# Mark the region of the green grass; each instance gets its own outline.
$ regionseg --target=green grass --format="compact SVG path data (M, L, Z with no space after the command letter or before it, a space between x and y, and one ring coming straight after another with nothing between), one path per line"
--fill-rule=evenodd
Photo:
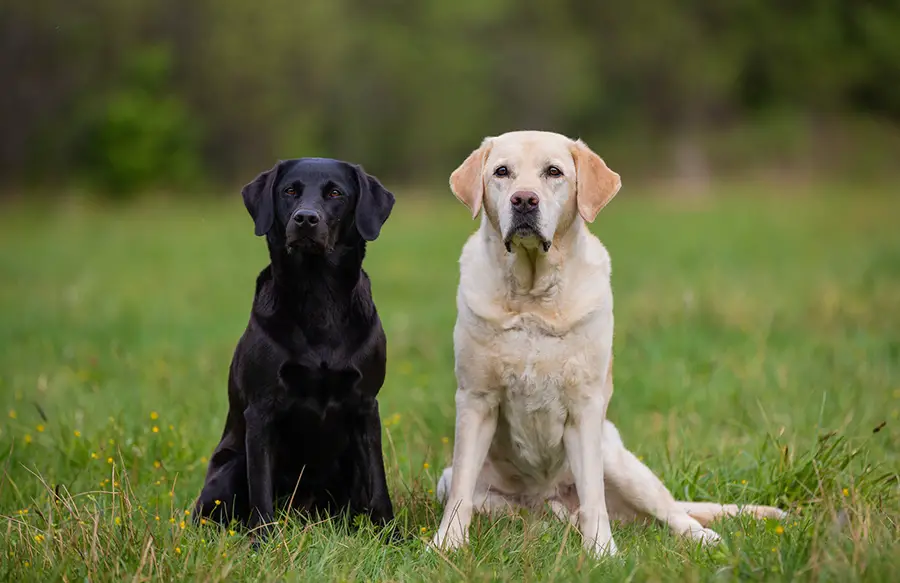
M714 525L725 541L716 549L701 549L655 525L613 526L622 557L598 563L582 554L577 534L543 514L475 519L470 548L450 555L424 551L441 515L431 490L451 454L454 412L451 334L459 249L475 225L448 193L423 200L400 194L396 211L365 262L389 340L388 378L381 394L386 463L399 526L411 537L407 543L385 545L371 525L288 520L273 539L256 553L243 533L191 525L186 513L203 482L206 459L218 441L226 410L226 374L233 346L246 323L256 275L266 256L237 197L186 202L174 198L117 209L70 201L0 208L0 578L7 580L401 580L791 580L895 580L900 564L898 461L900 457L900 198L864 189L774 193L744 185L701 200L646 196L626 190L602 214L594 228L612 253L616 314L616 392L609 413L628 444L680 498L780 504L793 513L784 523L728 519Z

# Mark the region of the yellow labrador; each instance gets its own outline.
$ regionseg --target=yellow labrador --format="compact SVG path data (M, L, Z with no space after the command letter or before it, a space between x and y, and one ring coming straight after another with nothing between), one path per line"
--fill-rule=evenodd
M436 491L446 510L432 545L449 550L465 544L473 511L490 512L520 507L539 508L547 504L560 519L570 520L580 529L585 547L596 554L615 553L609 518L625 521L650 516L666 523L677 532L704 542L718 541L718 535L704 526L719 515L747 513L760 517L782 517L784 512L773 507L677 502L654 473L625 448L615 426L604 418L612 393L613 304L608 251L585 227L620 189L620 177L582 142L554 133L523 131L486 139L449 178L453 193L476 215L483 209L480 229L467 241L460 260L461 272L457 299L458 315L454 335L457 380L455 445L452 466L444 471Z

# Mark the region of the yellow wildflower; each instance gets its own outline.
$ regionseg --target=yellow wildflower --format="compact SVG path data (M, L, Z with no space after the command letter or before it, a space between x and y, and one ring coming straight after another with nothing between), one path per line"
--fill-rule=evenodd
M76 430L74 431L74 435L76 438L80 438L81 436L81 432L78 430Z
M38 543L42 543L45 539L44 535L40 534L38 534L34 536L34 540Z
M40 424L39 423L36 427L36 429L39 433L44 432L45 428L44 425Z
M154 433L158 433L159 431L159 427L154 425L152 428L152 432Z
M150 419L152 420L156 420L159 418L159 414L155 411L152 411L150 414Z
M776 534L780 534L779 535L784 533L784 529L781 525L777 525L775 529Z

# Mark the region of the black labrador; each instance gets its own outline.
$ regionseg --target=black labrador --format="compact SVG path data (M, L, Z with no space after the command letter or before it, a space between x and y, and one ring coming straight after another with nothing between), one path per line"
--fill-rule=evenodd
M366 515L381 525L394 518L383 466L379 409L376 398L385 378L386 338L371 295L369 278L362 267L367 242L376 239L394 204L394 196L359 166L332 159L305 158L280 162L244 187L242 195L258 236L266 236L271 263L259 274L249 323L234 352L229 375L229 409L223 436L211 457L204 486L196 504L194 518L206 517L224 524L233 519L264 532L273 520L276 501L310 513Z

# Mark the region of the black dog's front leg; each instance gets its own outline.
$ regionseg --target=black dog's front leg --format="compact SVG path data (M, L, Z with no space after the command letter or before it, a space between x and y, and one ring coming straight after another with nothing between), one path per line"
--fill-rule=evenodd
M387 485L383 459L381 427L377 401L373 401L371 407L364 413L360 430L357 434L357 451L361 458L358 462L357 467L362 474L358 482L366 486L363 490L367 495L367 499L363 501L362 508L357 510L368 514L376 524L384 525L393 519L393 511Z
M259 528L262 537L266 536L269 524L274 521L273 482L272 475L273 455L270 437L267 425L270 419L252 406L243 411L246 425L245 442L247 462L247 478L249 489L249 504L250 514L248 526L252 529Z

